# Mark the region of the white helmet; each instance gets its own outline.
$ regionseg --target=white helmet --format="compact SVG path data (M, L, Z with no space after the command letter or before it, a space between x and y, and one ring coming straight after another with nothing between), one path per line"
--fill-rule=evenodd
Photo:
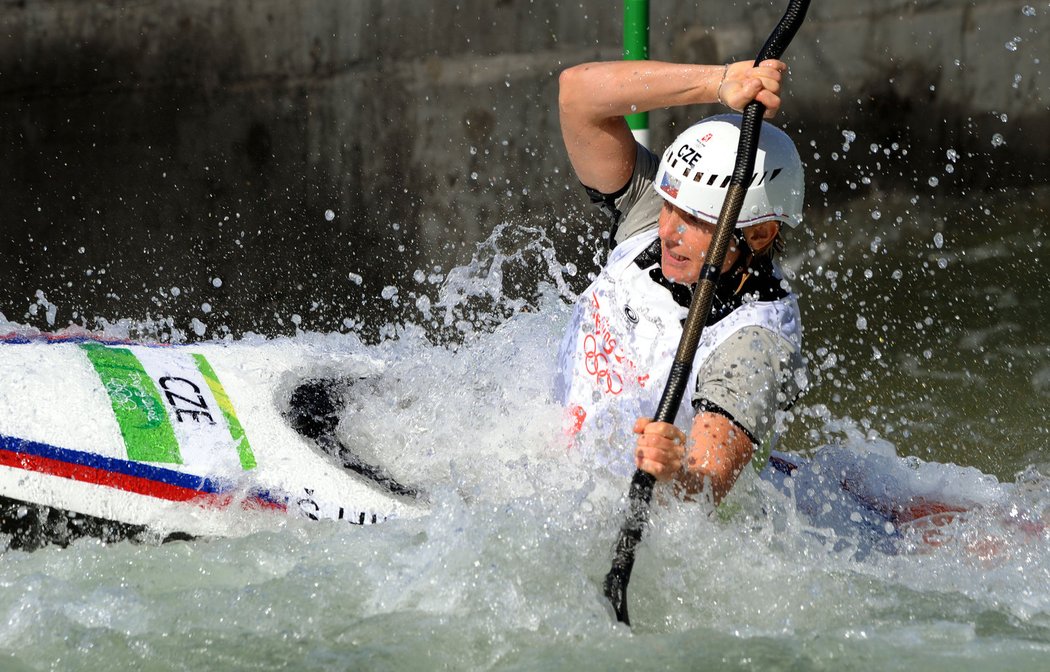
M695 124L682 133L663 154L654 183L657 193L668 202L704 221L717 224L727 189L734 170L742 116L725 114L708 118ZM743 228L774 219L793 227L801 223L804 197L804 173L799 154L790 138L778 128L763 121L752 180L746 193L736 227Z

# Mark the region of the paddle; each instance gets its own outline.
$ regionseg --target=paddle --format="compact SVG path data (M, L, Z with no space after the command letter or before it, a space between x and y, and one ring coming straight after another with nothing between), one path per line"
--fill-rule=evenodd
M655 421L673 423L687 384L700 338L710 312L722 265L752 176L765 106L755 100L744 108L734 172L729 184L714 236L709 247L690 306L674 361L655 416ZM635 549L641 538L651 499L655 478L646 472L636 470L630 486L628 511L617 542L612 566L604 581L604 590L614 609L618 621L629 625L626 593L634 563ZM810 0L791 0L786 12L756 57L756 63L781 56L803 22Z

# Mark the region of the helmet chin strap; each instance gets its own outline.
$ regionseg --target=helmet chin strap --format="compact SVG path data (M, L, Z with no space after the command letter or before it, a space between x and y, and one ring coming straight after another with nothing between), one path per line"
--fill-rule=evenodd
M740 228L734 228L734 235L738 244L738 249L751 253L755 252L751 248L744 234L744 229Z
M734 229L733 233L738 245L737 250L739 254L730 267L723 275L723 278L727 279L735 277L741 268L746 268L755 255L749 244L743 234L743 229ZM747 278L748 272L743 273L738 286L734 294L738 292Z

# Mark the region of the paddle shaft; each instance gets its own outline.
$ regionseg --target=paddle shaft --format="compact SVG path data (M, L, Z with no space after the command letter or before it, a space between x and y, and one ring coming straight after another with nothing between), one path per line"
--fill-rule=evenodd
M734 170L715 231L700 272L699 283L693 295L676 354L656 412L655 422L673 423L689 380L698 344L710 313L721 270L748 188L752 181L755 160L765 105L753 100L744 109ZM628 511L617 542L612 566L604 581L605 595L611 602L619 622L630 625L626 593L634 563L636 545L640 542L656 478L646 472L636 470L630 486ZM786 12L755 58L756 63L781 56L804 20L810 0L791 0Z

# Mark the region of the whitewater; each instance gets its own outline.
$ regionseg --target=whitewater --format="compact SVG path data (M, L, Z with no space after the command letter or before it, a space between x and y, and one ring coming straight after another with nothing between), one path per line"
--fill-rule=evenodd
M1050 344L1035 328L1046 307L1040 283L1046 268L1031 238L999 238L979 227L944 228L946 205L863 203L816 220L794 245L787 266L803 303L812 390L784 420L791 428L777 448L812 457L821 445L864 460L868 471L980 506L938 527L933 545L924 529L895 529L892 548L874 548L851 515L828 518L840 497L817 469L782 491L749 469L717 514L659 491L630 585L632 629L616 624L600 588L623 516L627 482L595 465L587 449L569 450L552 392L557 344L587 269L568 260L541 228L505 222L463 263L437 279L371 337L358 332L226 335L231 347L265 346L302 362L302 377L337 375L330 362L351 354L377 364L353 380L337 431L362 457L428 492L428 514L364 527L286 517L239 535L171 542L107 543L85 537L68 546L4 553L0 607L4 669L44 670L145 669L461 670L752 669L1006 670L1045 669L1050 646L1050 492L1041 409L1046 405ZM90 326L106 337L127 338L159 329L127 317ZM164 340L222 339L162 325ZM0 330L33 336L37 330L24 321L4 320ZM276 404L287 403L294 380L267 391ZM843 219L866 223L863 233L851 234Z

